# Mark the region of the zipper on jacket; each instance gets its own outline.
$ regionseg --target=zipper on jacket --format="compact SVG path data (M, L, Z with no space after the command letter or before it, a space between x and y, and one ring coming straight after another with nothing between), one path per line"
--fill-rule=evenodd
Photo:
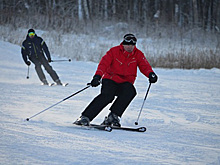
M135 63L137 61L135 60L136 61L132 61L128 63L128 67L131 63Z
M120 64L120 65L124 64L116 58L116 59Z
M36 57L37 59L38 57L34 43L32 43Z

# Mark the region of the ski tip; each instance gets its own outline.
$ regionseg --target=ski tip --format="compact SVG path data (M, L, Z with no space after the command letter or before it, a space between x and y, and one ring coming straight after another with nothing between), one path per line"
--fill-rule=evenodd
M137 129L139 130L137 131L141 132L145 132L147 130L146 127L141 127Z
M56 84L54 83L49 83L48 86L54 86Z
M63 83L63 84L61 85L65 87L69 85L69 83Z

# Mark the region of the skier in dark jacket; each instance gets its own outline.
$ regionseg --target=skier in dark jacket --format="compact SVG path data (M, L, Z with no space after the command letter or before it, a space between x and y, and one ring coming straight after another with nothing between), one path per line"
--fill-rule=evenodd
M135 80L137 75L137 66L145 76L149 78L150 83L155 83L157 80L157 75L155 74L143 53L135 46L137 41L136 37L132 34L126 34L124 37L123 42L118 46L111 48L102 58L100 62L93 78L91 82L91 86L94 87L98 86L102 77L102 83L101 92L86 108L82 113L80 118L78 118L73 124L82 125L89 125L92 120L101 112L101 110L114 100L113 104L110 108L110 112L108 116L102 124L107 125L121 126L119 116L120 118L130 103L136 95L136 91L134 85ZM118 97L115 99L116 95Z
M28 32L26 39L23 41L21 51L24 62L29 66L31 63L31 62L35 64L35 69L39 78L42 82L44 85L48 85L48 83L41 67L41 65L43 65L45 69L51 77L56 83L58 85L62 85L62 84L57 74L49 64L49 62L52 62L51 58L50 53L46 44L42 38L37 36L37 35L34 30L35 29L29 29ZM45 58L44 52L46 55L46 57Z

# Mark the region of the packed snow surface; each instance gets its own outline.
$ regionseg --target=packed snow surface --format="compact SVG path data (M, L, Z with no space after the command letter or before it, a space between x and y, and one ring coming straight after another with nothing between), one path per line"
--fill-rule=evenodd
M27 121L25 119L45 109L84 88L91 79L97 67L97 63L73 61L69 62L55 62L51 64L58 74L63 82L69 82L68 87L54 86L42 86L35 72L33 64L30 67L29 79L26 79L28 68L22 60L20 52L20 47L9 43L0 41L0 133L0 164L40 164L47 165L74 164L83 165L87 164L102 165L104 164L121 165L127 164L132 165L150 164L149 165L177 164L216 165L220 164L220 70L215 68L210 70L202 69L198 70L164 69L154 68L159 77L158 83L152 85L144 106L139 122L139 126L145 126L149 129L144 133L137 133L125 131L114 130L110 133L105 131L83 129L73 125L72 122L76 120L84 109L90 102L100 91L100 86L96 88L91 87L36 116ZM134 125L136 120L145 96L147 88L149 84L147 79L139 72L135 85L137 91L137 95L124 114L121 120L122 126L138 127ZM108 106L96 118L92 123L101 123L105 116L109 113ZM48 81L53 81L45 71ZM52 59L60 59L56 55L52 55Z

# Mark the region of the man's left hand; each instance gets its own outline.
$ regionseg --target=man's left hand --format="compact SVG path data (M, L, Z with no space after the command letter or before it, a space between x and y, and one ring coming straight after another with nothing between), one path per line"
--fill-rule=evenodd
M154 72L150 72L152 73L149 73L149 82L152 83L156 83L158 78L156 74Z

